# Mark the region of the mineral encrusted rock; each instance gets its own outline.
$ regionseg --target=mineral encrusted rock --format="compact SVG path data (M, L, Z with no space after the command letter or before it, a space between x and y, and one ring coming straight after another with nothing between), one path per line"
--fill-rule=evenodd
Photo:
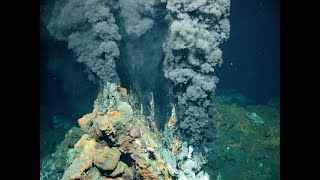
M127 94L127 98L120 98L119 84L107 83L103 90L99 94L94 103L94 108L92 113L87 114L78 120L79 125L84 132L84 134L69 152L73 152L71 160L74 159L70 166L66 169L62 178L63 180L72 179L109 179L127 180L134 179L157 179L161 180L178 179L208 179L208 175L200 169L206 161L200 154L193 152L192 146L188 146L186 142L180 142L178 132L174 126L177 120L175 114L175 105L173 108L171 117L163 132L160 132L155 125L155 120L153 114L153 97L150 102L151 108L150 117L145 117L143 113L143 109L138 110L136 107L134 112L132 106L126 101L132 99L131 95ZM122 88L121 91L127 91Z
M120 151L116 148L115 147L109 148L108 146L104 146L103 148L96 150L96 151L94 155L94 164L99 168L103 170L114 170L117 166L118 161L119 163L120 157Z

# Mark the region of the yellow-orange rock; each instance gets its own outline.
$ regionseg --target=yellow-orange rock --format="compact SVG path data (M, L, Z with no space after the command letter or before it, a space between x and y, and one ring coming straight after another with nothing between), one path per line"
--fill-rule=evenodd
M97 145L97 141L96 143L95 139L91 139L86 142L88 143L85 143L85 145L81 154L80 153L80 157L88 157L92 159L93 159L94 154L96 150L95 147Z
M147 180L155 180L159 179L157 177L157 173L153 170L151 166L150 166L146 169L139 169L137 170L138 174L140 174L142 177L142 179Z
M75 145L75 150L80 154L72 163L66 170L62 178L62 180L79 179L81 178L85 170L89 169L92 165L93 160L92 159L93 155L95 151L95 147L97 142L93 139L89 139L89 136L85 133L81 138Z
M112 111L108 113L107 116L109 118L119 118L121 116L120 112L116 111Z
M88 134L84 134L74 146L75 151L79 153L80 152L82 151L85 144L89 137Z
M121 161L119 161L116 168L110 175L112 177L118 176L118 175L123 173L124 172L126 168L128 168L127 164L126 164Z
M135 124L133 124L130 129L130 136L133 138L137 138L141 136L141 131L139 127Z
M94 156L93 155L94 164L99 168L105 170L113 170L116 168L118 161L119 163L121 153L120 152L117 148L114 147L110 148L107 146L102 147L104 148L100 148L96 150Z
M113 123L109 118L108 120L107 115L103 115L105 116L100 117L98 121L98 126L101 131L107 131L105 132L109 134L113 132L114 132L114 127Z
M82 179L85 180L99 180L101 175L101 174L97 168L95 167L93 167L89 169L86 173Z
M84 158L77 157L73 162L66 170L62 178L62 180L79 179L80 179L81 176L83 172L87 169L91 167L92 161L93 160L88 157Z
M89 121L89 116L88 115L84 115L83 117L78 120L78 123L81 128L81 129L85 130L85 127L86 125Z

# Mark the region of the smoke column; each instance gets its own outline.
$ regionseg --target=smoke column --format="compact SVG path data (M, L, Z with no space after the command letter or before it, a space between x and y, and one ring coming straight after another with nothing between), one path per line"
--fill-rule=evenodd
M189 144L195 144L199 145L202 142L208 142L212 141L213 136L211 132L206 131L212 124L212 119L210 122L208 113L211 97L214 93L217 84L219 79L214 75L215 67L221 65L222 61L222 52L218 46L229 38L230 28L228 17L230 8L230 0L188 0L184 1L176 0L166 0L166 6L168 13L167 19L170 21L169 31L169 35L163 47L165 53L165 57L163 69L166 77L171 80L173 84L172 89L172 93L177 101L179 125L180 130L185 138L185 140L189 140Z
M97 79L103 83L110 82L119 82L120 80L116 70L116 61L119 57L120 53L117 43L121 38L118 27L115 22L114 15L110 12L116 9L117 5L116 1L90 0L70 0L66 1L57 1L53 10L51 19L47 27L51 35L58 40L63 40L68 42L68 48L73 50L77 57L77 61L85 64L92 74L90 75L91 79Z

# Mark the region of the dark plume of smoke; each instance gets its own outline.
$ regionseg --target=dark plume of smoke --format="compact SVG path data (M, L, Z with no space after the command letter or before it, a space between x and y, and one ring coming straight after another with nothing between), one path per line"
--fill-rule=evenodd
M57 0L47 27L51 35L56 39L68 42L68 48L73 50L77 57L77 61L83 63L88 69L89 79L96 81L101 85L107 82L120 82L120 76L124 86L138 94L140 102L146 105L149 104L151 92L154 93L156 104L156 115L162 115L161 120L165 121L165 108L169 101L167 96L168 90L168 80L164 78L162 70L162 62L164 58L164 53L162 49L162 45L167 29L167 24L163 24L166 10L165 5L158 0L68 0L63 1Z
M169 88L168 81L172 84L170 92L177 104L179 129L181 133L190 144L198 145L204 142L212 140L212 133L205 131L213 126L208 113L210 103L219 79L215 75L215 68L222 64L222 52L218 46L229 38L230 26L228 19L230 7L230 0L104 0L57 0L47 27L51 35L57 39L68 42L68 48L72 50L77 57L77 61L83 63L88 69L91 79L95 78L102 84L109 82L120 82L119 73L122 81L126 87L135 90L142 102L147 104L152 90L157 104L157 98L164 100ZM159 101L156 107L163 107L165 103Z
M170 21L169 31L169 35L163 47L165 53L165 57L163 69L166 77L173 82L172 92L177 102L178 111L179 127L186 140L191 144L199 144L207 141L210 142L212 137L206 130L210 126L212 126L212 119L210 122L208 113L211 97L214 93L218 79L214 73L215 67L221 65L222 61L222 52L218 46L229 38L230 26L229 22L227 18L229 14L230 4L230 0L188 0L184 1L176 0L166 0L166 6L168 13L167 19Z
M98 80L103 83L110 82L119 82L120 80L116 70L116 61L119 57L120 53L117 43L121 38L118 27L115 22L115 18L111 12L117 8L117 1L89 0L69 0L67 1L59 1L55 4L50 21L47 27L51 35L58 40L63 40L68 42L68 48L73 50L77 57L77 61L85 64L86 66L94 76L90 77L98 77Z

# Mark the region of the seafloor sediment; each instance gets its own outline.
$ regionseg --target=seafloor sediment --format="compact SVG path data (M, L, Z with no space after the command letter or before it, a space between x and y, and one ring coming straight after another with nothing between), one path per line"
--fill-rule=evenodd
M223 179L280 179L280 110L279 103L269 103L266 105L260 105L244 104L249 100L243 101L235 98L232 100L227 100L222 96L217 96L213 98L212 107L216 113L213 120L216 126L217 133L217 137L213 144L212 149L208 157L208 162L204 168L210 176L210 179L216 179L220 174ZM232 97L230 94L228 97Z

